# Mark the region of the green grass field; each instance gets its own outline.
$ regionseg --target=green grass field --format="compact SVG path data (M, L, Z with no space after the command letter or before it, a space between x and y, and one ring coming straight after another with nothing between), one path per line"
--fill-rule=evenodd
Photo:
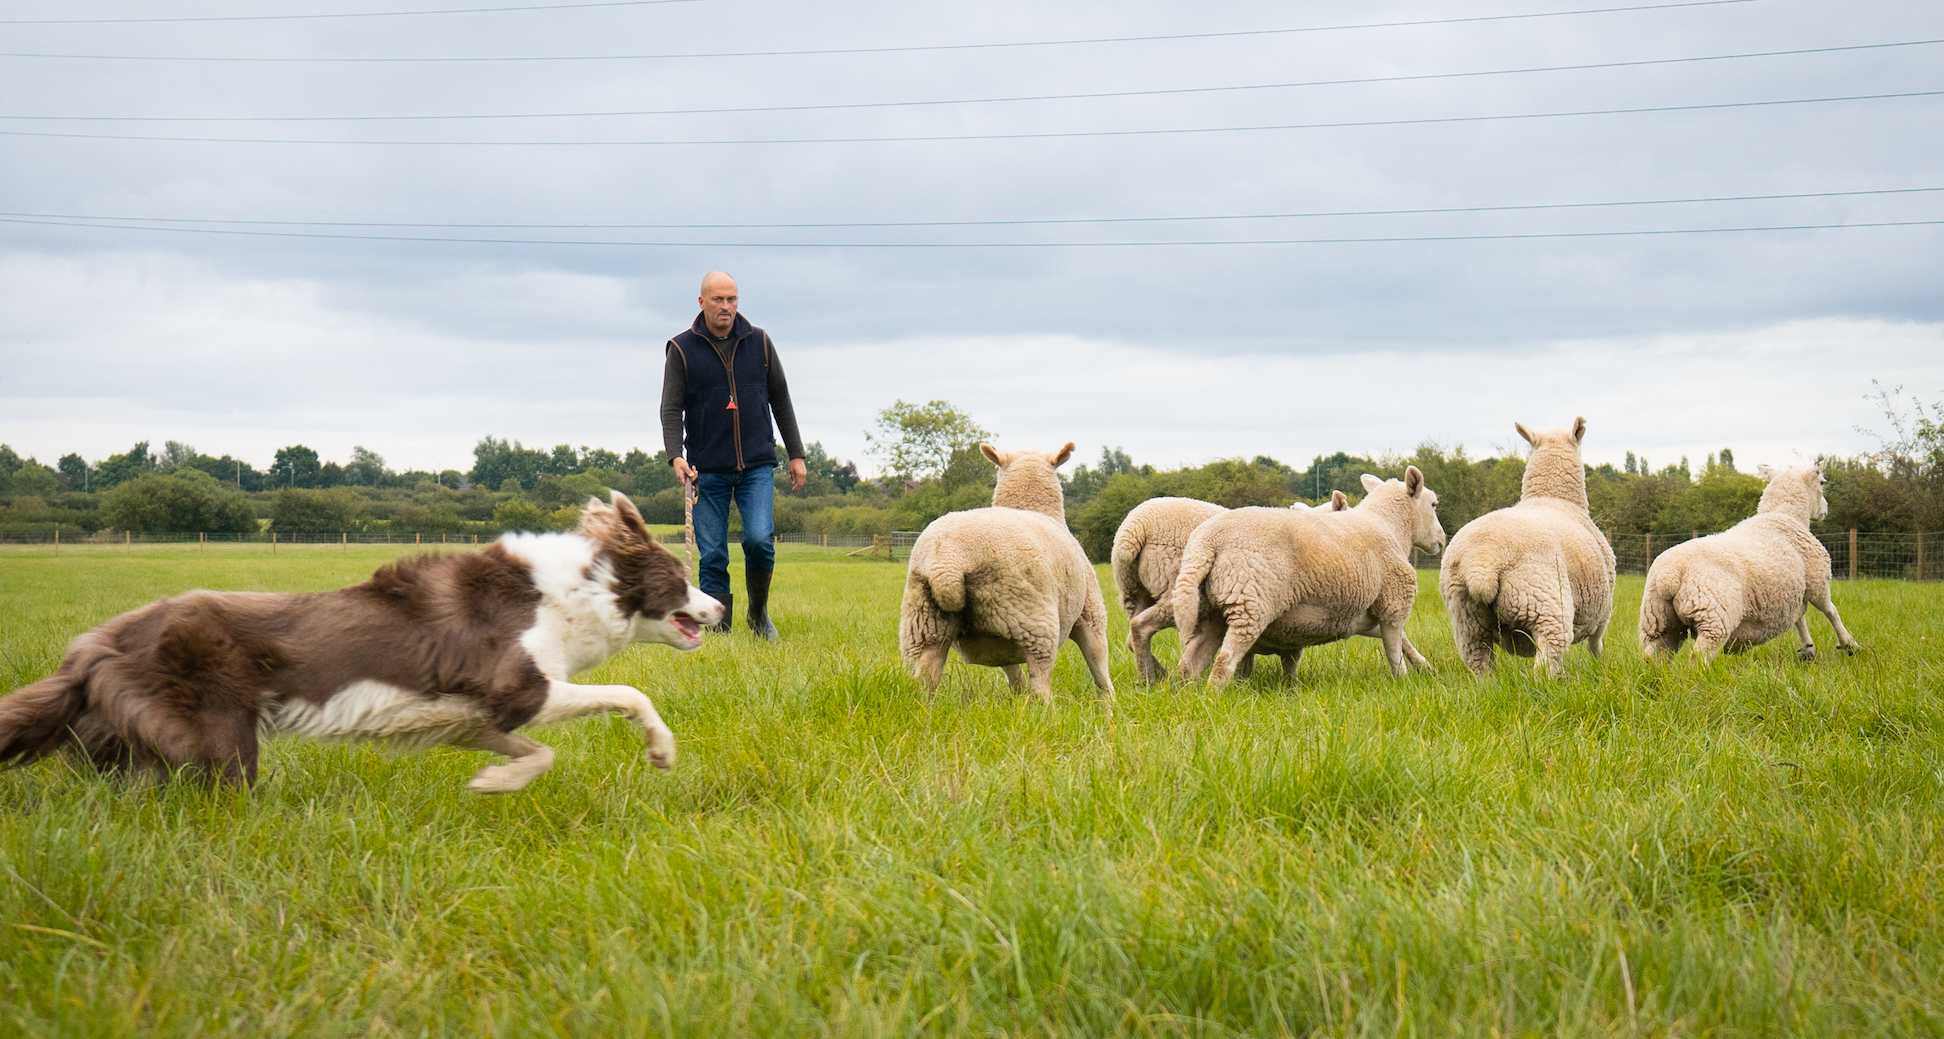
M272 742L253 793L107 782L58 759L0 776L0 1034L34 1035L1546 1035L1944 1034L1944 767L1937 586L1844 582L1835 597L1867 654L1845 659L1820 616L1811 620L1824 659L1802 667L1789 638L1713 666L1642 664L1632 631L1641 579L1625 579L1607 660L1574 649L1564 680L1535 680L1519 665L1477 682L1458 665L1430 574L1409 629L1440 673L1393 680L1367 638L1310 652L1294 686L1272 664L1233 689L1137 688L1115 608L1116 711L1100 711L1075 649L1063 649L1050 711L1009 693L998 671L955 665L931 702L897 667L895 626L903 566L784 545L777 582L780 646L716 635L694 655L637 646L584 680L633 682L651 696L681 742L671 774L647 768L633 728L601 718L544 731L558 765L522 794L483 800L463 788L487 755L449 750L399 757L368 747ZM191 588L321 590L362 580L390 551L187 547L0 550L0 689L43 677L74 633L154 597Z

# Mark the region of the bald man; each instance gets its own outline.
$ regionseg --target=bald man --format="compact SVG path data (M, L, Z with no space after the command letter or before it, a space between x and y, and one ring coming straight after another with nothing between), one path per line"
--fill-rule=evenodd
M701 559L700 588L726 605L718 631L731 631L733 602L728 573L728 514L732 499L742 518L748 624L757 637L773 642L780 636L766 613L774 570L773 501L776 455L772 419L785 444L792 492L803 488L807 473L803 449L784 373L767 333L739 314L738 286L728 274L714 270L704 277L698 299L700 310L691 327L667 342L661 410L665 449L679 478L696 483L695 528Z

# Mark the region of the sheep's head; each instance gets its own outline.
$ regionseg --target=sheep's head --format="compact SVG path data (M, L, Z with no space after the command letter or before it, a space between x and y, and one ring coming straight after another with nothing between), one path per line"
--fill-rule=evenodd
M1437 494L1426 486L1421 471L1414 465L1407 468L1404 480L1382 480L1372 474L1364 474L1361 478L1367 494L1364 502L1393 498L1402 502L1409 517L1411 544L1428 553L1440 553L1446 545L1446 536L1436 512Z
M1813 465L1778 471L1766 465L1758 465L1756 475L1768 483L1757 509L1757 513L1786 512L1794 514L1808 522L1823 519L1829 511L1825 494L1827 459Z
M1571 428L1534 431L1517 422L1514 429L1532 446L1522 483L1522 498L1547 497L1567 499L1585 508L1588 504L1585 488L1585 473L1580 449L1586 432L1586 419L1578 416Z
M1058 451L1049 453L1029 450L1001 451L988 444L981 444L980 451L999 469L992 505L1041 512L1064 521L1063 491L1056 469L1071 458L1076 446L1070 442Z

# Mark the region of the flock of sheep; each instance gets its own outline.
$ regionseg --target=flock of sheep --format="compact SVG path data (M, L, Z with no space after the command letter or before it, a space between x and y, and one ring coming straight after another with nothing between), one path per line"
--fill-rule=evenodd
M1157 498L1132 509L1117 532L1112 551L1113 578L1130 621L1129 643L1143 683L1163 677L1150 645L1157 631L1178 626L1183 646L1177 674L1186 680L1205 672L1216 686L1251 674L1255 654L1275 654L1293 679L1303 649L1357 635L1381 638L1393 674L1431 667L1403 633L1418 588L1410 548L1443 555L1439 582L1460 657L1475 675L1493 671L1496 648L1535 659L1535 668L1557 675L1568 647L1583 640L1597 657L1613 613L1616 556L1590 516L1580 449L1587 424L1579 417L1571 428L1536 431L1514 424L1531 448L1518 504L1477 517L1447 541L1436 511L1437 496L1414 465L1401 480L1362 476L1366 496L1352 509L1339 491L1328 508L1225 508L1193 499ZM1103 700L1111 698L1104 604L1091 564L1066 525L1058 469L1074 452L1071 442L1058 452L980 450L999 468L992 507L948 514L929 525L913 546L901 612L900 639L904 659L929 690L936 687L951 646L969 663L1003 668L1012 687L1051 701L1051 669L1061 642L1077 642ZM1858 648L1830 600L1831 560L1808 526L1827 512L1823 464L1759 474L1768 484L1755 514L1728 531L1677 545L1649 567L1639 619L1640 641L1649 657L1674 652L1691 635L1702 657L1762 644L1794 626L1803 660L1814 659L1806 607L1822 611L1846 652Z

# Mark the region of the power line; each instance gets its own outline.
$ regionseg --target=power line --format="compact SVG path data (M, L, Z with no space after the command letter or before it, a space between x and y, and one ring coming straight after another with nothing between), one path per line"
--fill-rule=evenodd
M926 52L1149 42L1252 37L1306 33L1508 21L1761 3L1768 0L1686 0L1674 3L1430 19L1195 33L1002 42L730 52L585 55L365 57L124 55L0 52L0 57L81 60L282 63L401 63L656 60L815 56Z
M123 225L0 217L0 223L190 234L367 241L509 245L684 248L873 249L964 249L1240 246L1411 243L1597 238L1884 228L1944 225L1944 220L1926 220L1569 232L1543 232L1499 234L1212 240L1136 241L954 242L724 242L515 239L382 235Z
M445 140L373 140L290 138L234 138L12 130L0 130L0 135L17 137L191 143L409 146L522 147L689 146L907 143L1131 137L1444 124L1736 109L1944 96L1944 89L1877 94L1534 113L1519 113L1306 123L1145 129L855 137L722 139L587 140Z
M693 230L830 229L1078 225L1099 224L1222 221L1508 212L1869 196L1941 192L1944 186L1656 199L1373 210L1348 210L1247 214L1127 217L1014 219L1002 220L754 223L669 223L627 224L479 223L273 220L118 216L0 211L0 218L54 221L98 221L124 223L218 224L247 226L547 230Z
M0 120L100 122L278 122L437 121L629 117L706 114L735 114L848 110L1140 97L1404 82L1607 69L1898 48L1941 44L1944 38L1784 50L1458 72L1180 88L971 98L776 106L577 112L417 115L295 116L104 116L0 115Z
M609 0L601 2L471 8L397 11L260 15L154 17L148 18L48 19L14 19L0 20L0 25L80 25L238 22L368 18L546 11L647 6L682 3L712 2L710 0Z

